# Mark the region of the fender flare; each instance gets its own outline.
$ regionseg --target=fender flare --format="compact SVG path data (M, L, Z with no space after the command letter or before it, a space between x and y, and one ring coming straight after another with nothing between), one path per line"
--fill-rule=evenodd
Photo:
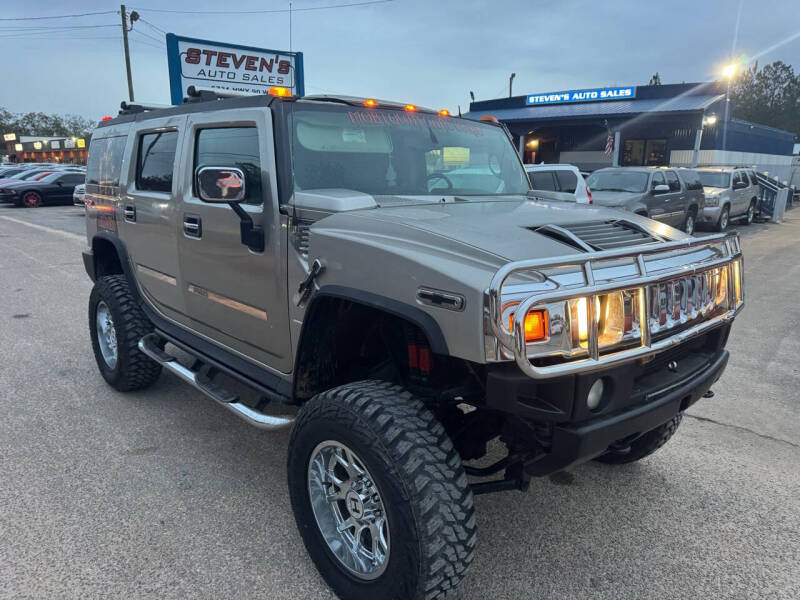
M324 298L328 297L344 299L389 313L404 319L419 327L425 334L431 347L431 351L436 354L449 355L447 343L439 325L432 316L419 308L391 298L354 288L336 285L324 285L313 296L307 310L297 348L298 353L302 347L305 325L309 321L319 301Z

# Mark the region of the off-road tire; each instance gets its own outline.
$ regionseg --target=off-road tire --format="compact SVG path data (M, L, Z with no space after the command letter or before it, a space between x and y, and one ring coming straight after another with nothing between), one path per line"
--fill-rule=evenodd
M153 331L153 326L134 299L125 275L110 275L98 279L95 283L90 296L89 307L89 325L93 350L98 367L104 379L114 388L123 392L145 389L157 380L161 372L161 365L149 358L138 349L138 341L145 335ZM108 306L114 322L117 344L117 362L114 368L110 368L103 356L98 343L96 316L97 306L102 301Z
M381 381L362 381L349 384L318 394L301 409L293 429L288 452L288 480L292 506L299 531L310 555L324 579L342 600L440 600L456 598L457 588L473 558L476 536L473 497L459 456L442 426L420 400L399 386ZM359 455L372 476L385 503L389 526L390 549L386 569L377 579L366 581L355 577L343 568L322 537L310 504L307 468L314 448L325 440L333 440L346 445Z
M625 464L637 461L653 453L663 446L674 434L682 420L683 413L678 413L676 416L666 423L648 432L630 444L630 449L625 452L609 452L594 459L600 462L608 464Z

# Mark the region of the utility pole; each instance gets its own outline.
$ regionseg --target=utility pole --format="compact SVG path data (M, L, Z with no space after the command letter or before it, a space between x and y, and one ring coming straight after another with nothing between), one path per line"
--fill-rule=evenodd
M512 73L510 76L509 81L509 98L512 97L512 89L513 81L516 75L516 73Z
M126 12L126 6L122 3L120 12L121 16L122 31L124 48L127 76L127 80L129 96L129 101L133 103L134 97L130 58Z

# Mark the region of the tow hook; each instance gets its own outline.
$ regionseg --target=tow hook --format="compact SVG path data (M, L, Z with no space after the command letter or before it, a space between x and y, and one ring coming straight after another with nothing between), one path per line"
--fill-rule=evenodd
M324 263L319 259L315 259L305 280L301 282L296 293L294 294L293 299L294 303L299 307L303 304L313 289L313 284L315 277L319 275L325 268Z

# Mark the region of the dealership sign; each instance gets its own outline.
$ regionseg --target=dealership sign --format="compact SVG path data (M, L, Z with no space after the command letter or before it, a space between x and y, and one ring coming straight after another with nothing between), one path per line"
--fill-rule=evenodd
M14 141L17 139L15 133L7 133L3 135L3 137L4 141L9 142Z
M171 33L166 36L172 105L182 104L190 85L200 90L210 90L233 95L251 95L266 94L271 87L286 87L295 95L304 96L303 65L302 52L289 52L250 47L177 36Z
M636 87L632 86L628 87L602 88L593 89L578 90L528 95L526 98L526 105L537 105L570 103L604 101L613 100L622 100L635 98L636 92Z

